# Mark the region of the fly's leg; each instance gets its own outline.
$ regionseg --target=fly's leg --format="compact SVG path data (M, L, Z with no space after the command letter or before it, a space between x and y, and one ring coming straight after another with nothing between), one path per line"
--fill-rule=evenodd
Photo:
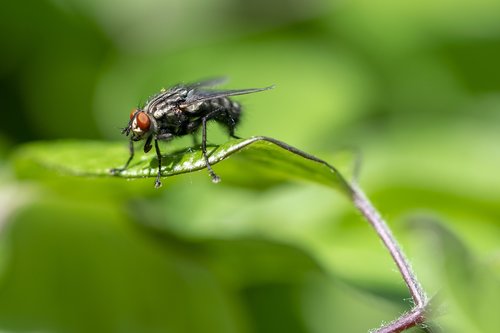
M230 137L234 138L235 139L240 139L242 138L234 134L235 126L235 124L231 125L229 125L229 133Z
M157 154L158 164L158 169L157 176L155 182L155 188L159 188L163 185L162 184L160 180L161 174L161 154L158 143L158 140L154 139L156 154Z
M230 137L237 139L241 139L241 137L235 135L234 133L237 123L237 122L230 113L230 112L226 110L225 113L225 122L229 132Z
M110 172L113 176L114 175L118 174L127 169L134 156L134 147L133 142L131 139L129 142L129 150L130 154L128 159L124 166L121 168L114 168L110 170Z
M152 146L151 144L153 137L151 134L146 140L146 142L143 149L145 153L147 153L151 150Z
M216 175L216 174L213 170L209 162L206 149L206 126L207 120L210 115L209 115L202 118L202 153L205 160L207 169L212 179L212 182L216 183L220 182L220 177Z

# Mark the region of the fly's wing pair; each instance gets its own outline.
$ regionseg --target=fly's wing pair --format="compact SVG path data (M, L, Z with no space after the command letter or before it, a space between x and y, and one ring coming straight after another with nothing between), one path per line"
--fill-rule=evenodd
M274 85L269 87L261 88L254 88L235 90L207 90L199 89L197 88L210 87L224 82L227 80L224 78L218 78L187 85L190 90L185 100L181 106L182 108L188 107L194 104L201 103L208 100L253 93L268 90L274 88Z
M184 86L188 89L194 89L202 87L211 87L223 84L227 82L228 81L228 77L215 77L217 78L212 78L198 82L190 83Z

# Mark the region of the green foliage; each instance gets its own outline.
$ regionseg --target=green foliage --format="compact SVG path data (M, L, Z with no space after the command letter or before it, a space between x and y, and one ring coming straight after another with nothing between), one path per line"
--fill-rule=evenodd
M223 182L212 185L197 147L190 150L191 137L162 145L165 178L160 191L153 188L156 157L139 151L128 174L110 177L107 169L122 166L128 155L126 140L119 129L127 123L129 111L164 86L223 75L231 79L224 89L277 85L271 92L239 98L245 112L237 136L264 135L277 138L323 158L350 180L353 156L331 153L346 146L358 148L364 160L360 183L393 228L427 291L436 300L435 323L445 332L499 332L498 320L500 273L500 150L500 66L500 2L491 0L467 1L272 1L191 0L187 1L121 1L118 9L115 2L91 0L45 1L6 1L0 12L0 103L2 107L0 134L0 331L14 332L211 332L361 332L390 320L409 308L408 294L389 257L369 226L358 216L342 193L322 184L340 184L329 168L301 158L268 142L254 142L214 165ZM230 141L215 125L208 130L213 159L245 141ZM191 172L172 176L179 165Z
M384 311L365 308L365 321L354 325L348 318L324 318L316 312L303 312L302 307L315 308L326 302L345 302L345 306L362 307L358 302L347 301L352 290L346 285L329 281L329 275L308 252L267 238L274 236L256 237L247 231L232 240L228 230L221 230L216 238L199 235L194 243L191 238L196 234L173 229L149 212L159 210L147 202L136 201L141 216L125 214L117 208L125 201L136 200L137 193L131 191L112 200L102 189L116 184L93 181L109 178L125 183L124 178L138 178L155 177L157 162L153 155L146 156L117 178L108 171L123 158L123 145L99 142L62 141L31 143L20 147L13 159L17 175L24 179L43 181L51 189L38 194L40 199L23 207L15 216L6 234L12 244L8 249L14 254L6 258L3 286L5 291L0 306L0 318L6 326L15 329L33 329L41 327L51 330L73 332L104 332L116 330L114 319L126 316L127 329L139 328L152 332L165 329L180 332L206 331L211 332L246 332L252 327L263 333L285 328L290 332L305 332L318 325L317 320L335 323L337 327L352 327L376 326L380 315L396 312L387 305ZM331 165L274 139L262 137L234 140L211 149L210 158L213 163L219 162L223 166L221 176L238 179L241 186L257 180L273 184L293 179L307 180L338 189L349 196L350 189L342 175ZM204 161L198 149L188 149L163 157L167 182L176 175L192 172L204 168ZM143 303L158 305L144 315ZM82 324L77 314L85 311L88 324ZM251 179L240 182L244 174L251 175ZM76 194L67 191L68 186L75 186ZM91 304L96 298L102 302L98 307ZM100 234L98 241L91 241L95 232ZM28 282L32 275L38 277L34 282ZM326 298L318 296L325 292L331 295ZM22 314L27 321L16 319ZM58 248L66 248L64 253L59 253ZM183 316L188 313L190 318L187 322ZM178 207L176 212L188 211ZM17 265L9 265L13 259Z
M234 155L229 166L225 166L224 171L239 181L248 177L247 182L259 182L268 181L273 178L285 180L297 178L311 181L339 189L349 195L349 188L345 180L334 167L324 162L295 149L280 141L264 137L254 137L247 139L231 140L224 144L212 148L208 151L210 164L215 164ZM115 144L98 142L61 141L54 143L31 143L20 148L16 153L15 162L18 175L22 177L35 177L45 173L53 174L94 177L116 177L110 174L110 170L121 166L128 157L127 153L123 148L123 144ZM200 149L189 148L182 151L162 156L162 176L166 177L200 170L205 168L205 162ZM150 154L138 158L125 170L115 176L123 178L136 178L157 177L158 161L156 155Z

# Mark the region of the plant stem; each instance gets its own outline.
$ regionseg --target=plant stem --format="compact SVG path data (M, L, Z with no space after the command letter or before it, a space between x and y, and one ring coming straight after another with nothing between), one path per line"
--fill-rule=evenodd
M373 227L392 257L397 266L410 293L414 304L413 309L409 312L404 314L393 322L374 331L377 333L396 333L424 322L425 318L425 313L428 303L428 299L416 277L407 258L405 256L398 243L387 224L360 188L355 183L347 181L334 166L323 160L280 141L269 137L255 137L252 139L267 141L275 144L293 153L303 157L323 164L332 170L337 176L344 189L348 192L356 207Z
M394 321L378 329L372 331L370 332L377 333L398 333L424 322L425 318L425 308L419 308L415 307L412 311L404 314L400 317Z
M339 172L336 168L327 162L313 155L307 153L278 140L271 138L262 136L251 138L256 141L267 141L275 144L293 153L310 160L315 161L324 165L331 169L337 176L344 190L348 192L356 207L373 227L394 260L410 292L414 305L411 311L404 314L401 317L382 327L371 332L374 333L398 333L424 322L426 318L426 312L428 304L428 299L409 263L387 224L360 188L355 183L347 181Z
M380 215L360 188L355 185L351 184L353 202L358 209L375 230L390 253L398 268L408 288L414 303L413 310L403 315L399 318L391 323L375 331L378 333L392 333L399 332L423 322L425 318L425 311L428 301L427 297L416 277L407 258L405 256L398 243L387 224Z
M223 156L209 163L214 164L234 153L243 149L253 142L264 141L274 144L292 153L309 160L317 162L326 166L335 174L343 192L348 194L355 206L373 227L392 257L397 266L410 293L414 304L412 310L402 315L401 317L382 327L371 332L374 333L395 333L400 332L424 322L426 318L426 314L428 303L428 299L416 277L407 258L405 256L398 243L387 224L360 188L353 182L349 181L341 175L339 171L332 165L325 161L315 156L300 150L283 142L273 138L262 136L256 136L249 139L242 141ZM204 164L187 171L192 171L197 170L209 165L206 157ZM355 168L355 176L356 178L359 161Z

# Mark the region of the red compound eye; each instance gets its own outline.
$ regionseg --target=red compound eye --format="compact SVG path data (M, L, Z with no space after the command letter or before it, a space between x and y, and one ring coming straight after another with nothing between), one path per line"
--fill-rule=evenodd
M130 119L132 120L135 114L138 110L136 109L132 109L132 110L130 114Z
M149 130L151 122L149 117L146 113L141 111L141 112L138 113L136 119L138 125L141 130L145 132Z

